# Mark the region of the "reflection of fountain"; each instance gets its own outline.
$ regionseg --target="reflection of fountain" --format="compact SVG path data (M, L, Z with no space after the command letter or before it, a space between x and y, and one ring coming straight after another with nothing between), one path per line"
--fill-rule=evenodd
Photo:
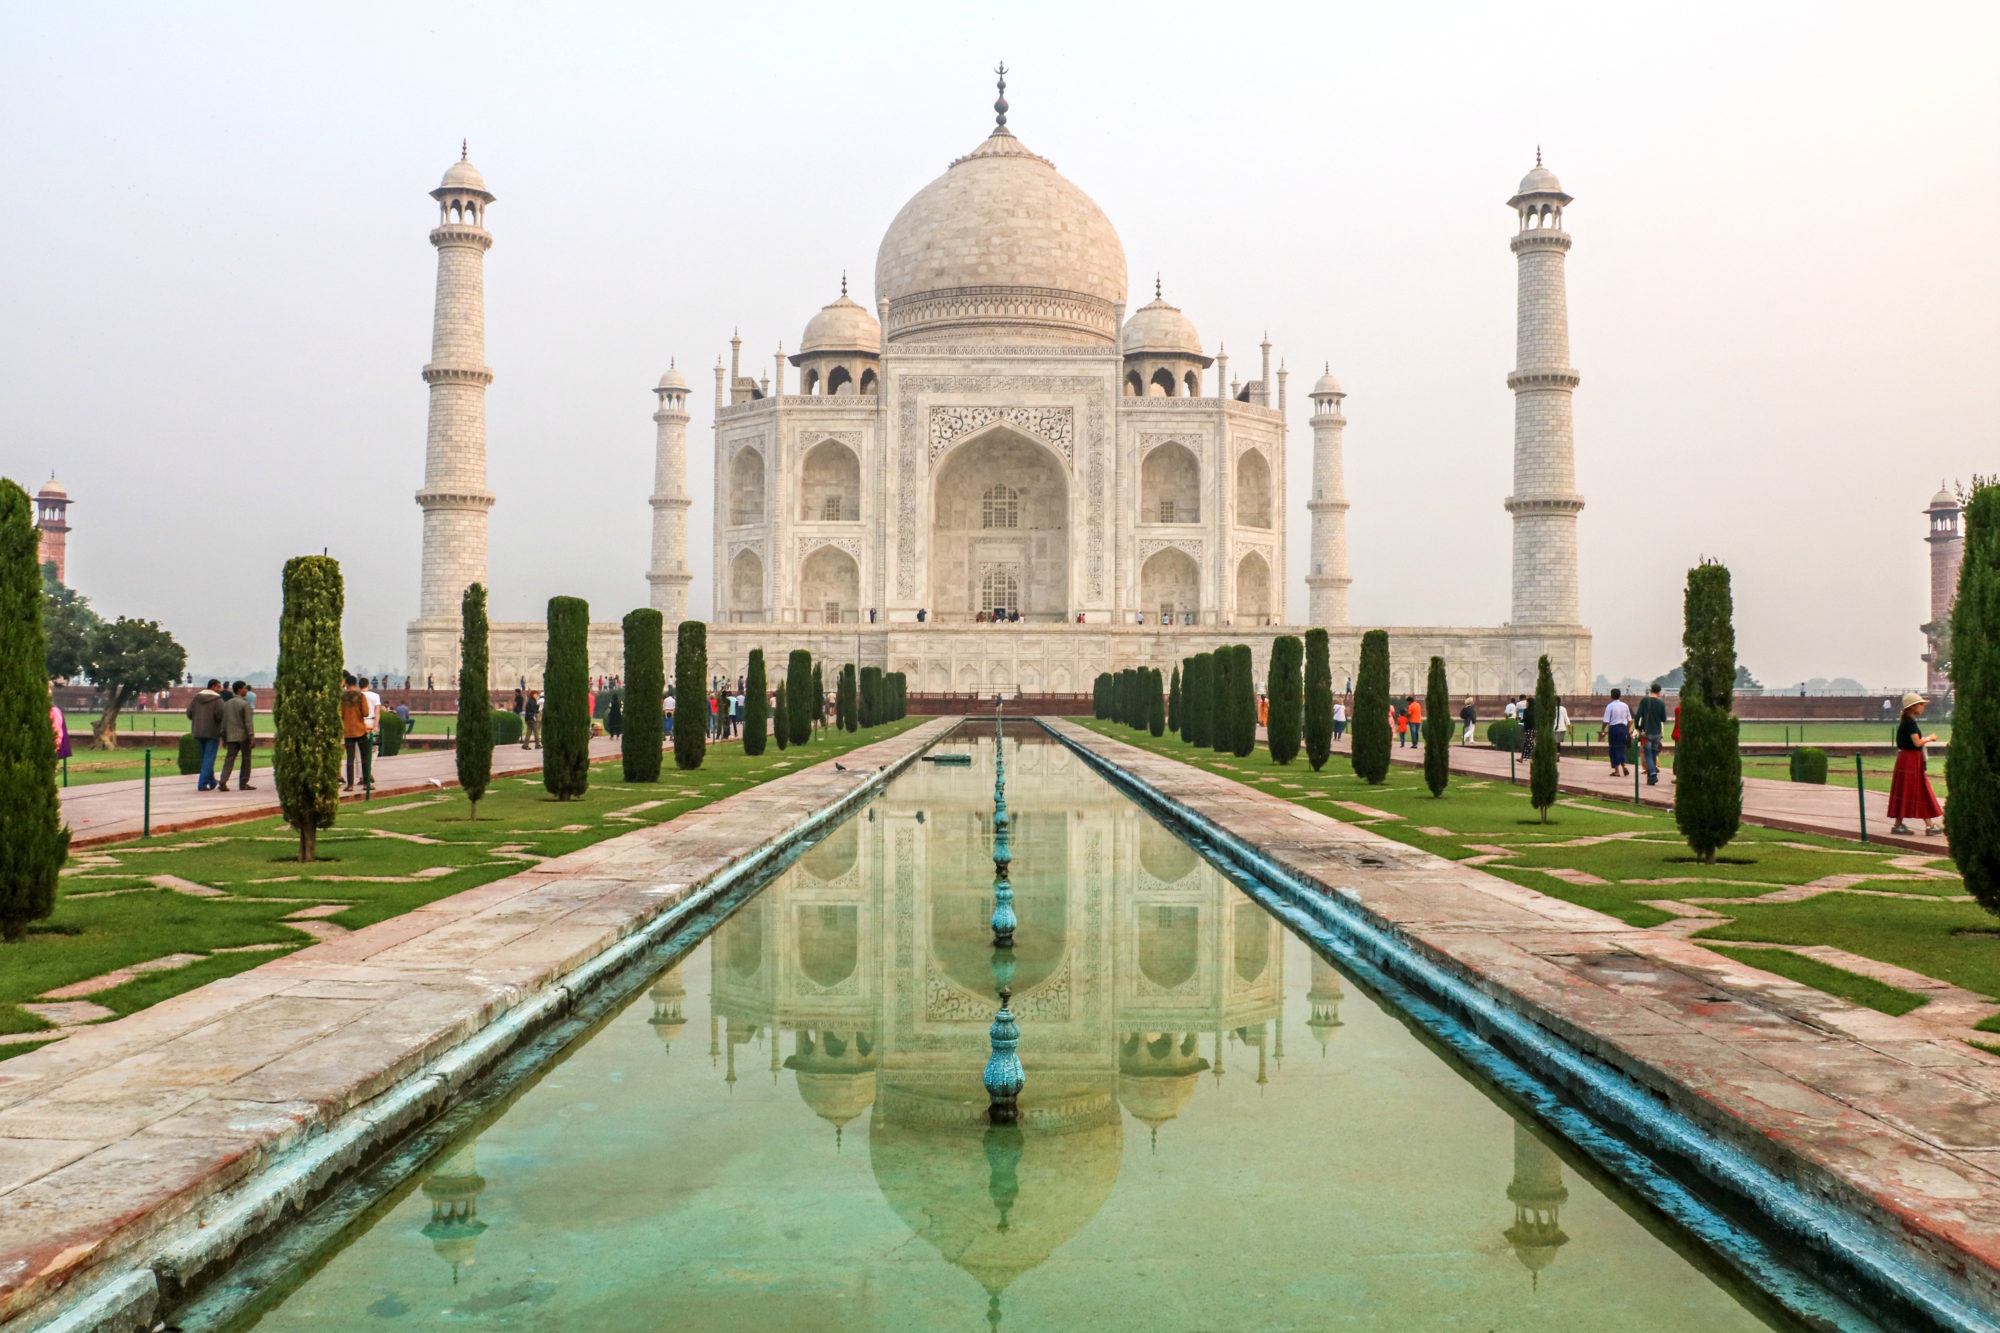
M1552 1264L1558 1249L1569 1239L1559 1226L1558 1207L1568 1199L1568 1192L1563 1182L1559 1158L1524 1124L1517 1121L1513 1126L1514 1172L1506 1193L1515 1206L1515 1222L1502 1234L1511 1244L1519 1261L1531 1273L1531 1284L1538 1284L1538 1272Z
M649 993L655 1009L648 1020L664 1052L670 1052L672 1043L684 1028L683 1004L686 994L680 975L680 963L662 974Z
M430 1239L438 1256L452 1266L453 1285L457 1285L460 1267L474 1264L476 1241L488 1225L477 1218L476 1200L487 1184L476 1168L476 1138L446 1157L423 1183L422 1192L432 1203L431 1221L421 1229L421 1234Z

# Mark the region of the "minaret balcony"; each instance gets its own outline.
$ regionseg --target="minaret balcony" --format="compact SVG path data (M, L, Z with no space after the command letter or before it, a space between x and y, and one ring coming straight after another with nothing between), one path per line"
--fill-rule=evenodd
M417 503L427 509L487 509L493 506L497 499L494 495L484 492L425 490L417 493L415 497Z
M1531 371L1517 370L1507 375L1507 385L1510 390L1531 389L1554 389L1573 390L1580 384L1580 375L1572 368Z
M1539 497L1508 497L1504 502L1504 509L1511 514L1577 514L1585 505L1584 497L1572 494L1567 496Z
M1557 229L1539 230L1519 232L1510 243L1510 247L1517 255L1529 250L1551 249L1565 252L1572 247L1572 236Z
M451 383L473 385L481 387L489 386L494 378L490 368L482 366L455 366L430 363L422 369L422 379L428 384Z
M436 247L455 246L473 246L483 251L490 249L493 242L491 234L482 228L459 223L448 223L433 230L429 236L430 242Z

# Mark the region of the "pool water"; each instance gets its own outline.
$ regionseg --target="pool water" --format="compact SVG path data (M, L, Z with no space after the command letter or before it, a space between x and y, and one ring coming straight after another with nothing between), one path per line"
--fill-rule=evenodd
M1579 1172L1568 1149L1510 1111L1063 747L1014 727L1005 742L1018 932L1012 981L1026 1081L1018 1127L990 1127L981 1080L996 1003L990 935L993 738L973 728L945 743L973 754L971 766L918 765L802 857L527 1089L348 1230L281 1299L236 1324L265 1333L334 1329L731 1330L1225 1329L1724 1330L1775 1327L1775 1319L1643 1209Z

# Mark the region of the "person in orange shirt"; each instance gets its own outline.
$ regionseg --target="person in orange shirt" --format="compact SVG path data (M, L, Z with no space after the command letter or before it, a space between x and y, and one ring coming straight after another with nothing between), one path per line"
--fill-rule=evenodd
M1414 748L1421 744L1421 725L1423 718L1422 705L1412 697L1407 697L1405 711L1407 725L1406 729L1407 743Z
M345 789L352 790L355 784L355 770L368 736L368 705L366 697L357 686L357 678L351 673L343 672L343 691L340 697L340 713L342 722L346 764Z
M1268 726L1269 701L1268 696L1260 696L1258 702L1258 719L1259 725Z

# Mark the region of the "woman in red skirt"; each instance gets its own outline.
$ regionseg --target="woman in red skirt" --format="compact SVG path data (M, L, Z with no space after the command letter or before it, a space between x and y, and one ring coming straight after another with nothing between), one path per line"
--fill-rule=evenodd
M1918 720L1927 706L1927 700L1915 692L1903 695L1903 709L1896 735L1897 752L1889 800L1889 814L1895 822L1891 832L1908 835L1912 830L1904 823L1907 818L1916 817L1925 820L1925 834L1932 835L1943 833L1937 822L1943 811L1927 778L1924 745L1938 741L1937 734L1923 735Z

